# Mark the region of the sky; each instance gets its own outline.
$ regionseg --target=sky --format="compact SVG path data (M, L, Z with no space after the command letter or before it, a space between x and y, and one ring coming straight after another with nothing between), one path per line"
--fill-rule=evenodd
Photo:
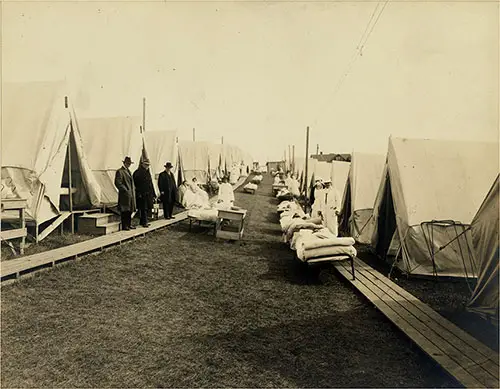
M389 136L498 141L499 119L499 3L495 1L435 1L325 1L321 2L203 1L98 1L38 2L4 1L2 7L2 82L66 80L78 117L142 115L142 98L146 97L146 130L177 130L181 139L192 139L192 129L196 127L196 140L228 143L237 145L261 162L280 159L289 145L295 145L296 156L305 156L305 128L310 125L310 153L315 153L317 144L324 153L358 151L386 153ZM360 56L357 47L363 35L367 38Z

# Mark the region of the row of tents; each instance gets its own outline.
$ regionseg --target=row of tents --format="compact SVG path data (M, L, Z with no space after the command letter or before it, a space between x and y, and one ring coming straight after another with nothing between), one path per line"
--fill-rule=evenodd
M407 274L429 276L442 276L478 278L478 285L471 301L471 309L489 316L498 316L499 218L498 208L499 176L499 143L396 138L390 137L386 156L353 151L351 162L320 162L314 159L308 159L308 173L306 178L304 159L296 158L291 170L301 179L303 190L307 181L309 189L313 184L316 177L331 178L334 188L343 195L339 229L344 234L354 237L358 243L370 245L379 257Z
M249 172L253 163L252 157L234 145L179 140L177 131L142 131L141 117L78 118L72 106L63 82L37 82L33 83L2 83L2 197L22 198L27 200L26 219L38 226L54 219L65 209L81 210L116 206L117 200L117 191L114 185L114 176L125 156L130 156L135 163L132 169L145 157L151 161L151 171L155 185L158 174L163 171L165 162L170 161L174 166L177 181L190 180L195 177L202 184L230 173L236 180Z

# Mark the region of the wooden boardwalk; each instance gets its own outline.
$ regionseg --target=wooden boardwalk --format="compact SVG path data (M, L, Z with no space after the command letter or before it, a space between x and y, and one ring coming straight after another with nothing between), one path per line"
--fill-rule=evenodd
M150 227L137 227L136 229L128 231L120 231L112 234L100 236L89 240L32 255L6 261L0 262L0 271L2 283L9 281L34 272L55 266L56 264L76 259L90 253L102 251L108 247L121 244L127 241L141 236L145 236L146 233L154 231L184 220L187 218L187 210L178 214L171 220L163 220L152 221Z
M382 312L385 316L462 385L467 388L499 388L499 364L498 354L452 323L447 320L421 301L360 260L356 258L356 280L353 280L347 263L335 263L336 269Z

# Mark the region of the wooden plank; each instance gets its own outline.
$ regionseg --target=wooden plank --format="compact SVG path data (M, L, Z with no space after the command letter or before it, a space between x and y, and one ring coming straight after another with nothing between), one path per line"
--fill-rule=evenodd
M498 387L498 377L491 373L480 365L487 361L485 357L476 352L471 358L466 352L475 352L469 348L465 349L467 345L446 330L444 330L432 320L422 321L422 315L414 314L415 309L412 304L405 299L398 295L384 284L379 281L364 269L361 269L361 275L365 280L364 284L373 291L382 293L379 297L391 305L394 302L400 306L395 308L401 316L405 317L407 321L412 322L413 326L421 331L431 341L437 345L452 358L479 380L487 385L487 387Z
M458 363L432 342L403 317L371 290L361 281L360 270L357 271L357 280L352 280L350 273L342 262L335 264L336 269L366 297L393 323L401 330L416 344L462 384L468 388L485 388L486 386L468 372Z
M15 198L17 199L1 199L1 210L16 210L20 209L28 207L27 206L27 200L25 199L21 199Z
M71 212L63 212L53 223L42 231L38 238L38 241L42 241L45 238L52 232L71 215Z
M25 228L18 228L20 229L4 230L0 232L0 236L1 240L7 240L25 237L27 236L27 229Z
M150 227L146 228L138 228L134 230L126 231L122 231L112 234L102 236L82 242L52 250L47 251L29 256L2 262L0 264L0 274L2 279L18 273L76 256L80 256L84 254L129 240L135 237L144 235L149 232L177 223L187 218L187 212L178 213L172 220L161 220L152 222Z
M442 329L450 332L456 337L492 362L495 367L494 372L497 378L499 373L498 362L499 357L497 353L479 341L463 330L446 319L427 305L411 294L374 269L358 258L355 261L359 268L364 269L378 279L388 287L411 303L429 318L433 320L442 327Z

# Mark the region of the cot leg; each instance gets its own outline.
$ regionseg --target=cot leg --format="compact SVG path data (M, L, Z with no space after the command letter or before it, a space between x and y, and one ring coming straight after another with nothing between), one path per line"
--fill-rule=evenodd
M192 220L190 217L189 222L189 232L191 232L192 226Z
M354 259L353 257L352 257L350 257L351 267L353 279L354 280L356 279L355 276Z

